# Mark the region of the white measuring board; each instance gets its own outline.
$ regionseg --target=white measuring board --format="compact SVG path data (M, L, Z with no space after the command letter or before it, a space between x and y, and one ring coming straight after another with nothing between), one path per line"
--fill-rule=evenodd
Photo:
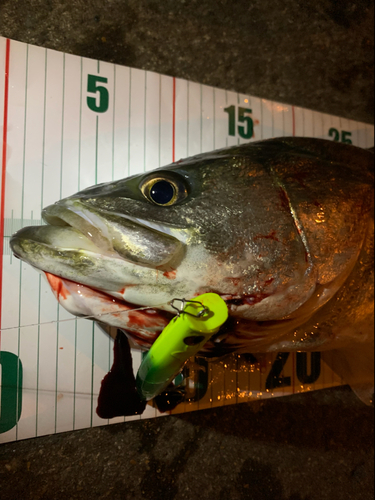
M1 190L1 261L0 442L5 442L110 423L99 418L95 412L101 381L113 362L113 341L94 322L74 318L58 305L49 287L35 270L12 256L9 245L10 235L22 227L41 223L41 208L94 184L118 179L153 169L192 155L249 141L294 135L338 140L366 148L374 146L374 128L370 125L149 72L83 58L0 38L0 158L2 171ZM319 354L259 355L256 360L235 355L215 364L199 360L188 364L185 371L188 398L171 413L176 413L339 385L343 382L320 360ZM150 404L142 416L115 418L112 423L160 416ZM135 373L141 363L141 352L132 350Z

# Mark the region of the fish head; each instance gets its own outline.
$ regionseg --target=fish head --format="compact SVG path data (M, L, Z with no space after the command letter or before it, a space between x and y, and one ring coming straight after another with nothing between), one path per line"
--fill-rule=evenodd
M279 165L296 162L296 152L289 144L278 141L266 141L200 155L150 172L88 188L45 208L42 215L46 225L21 229L11 238L11 246L15 255L45 273L58 300L68 311L78 315L90 315L106 323L132 331L148 343L152 342L171 318L174 311L169 302L176 298L191 299L205 292L216 292L227 301L232 317L254 321L270 321L285 318L308 301L316 289L318 269L314 264L312 254L292 205L291 197L276 171ZM142 306L151 308L137 315L131 311Z

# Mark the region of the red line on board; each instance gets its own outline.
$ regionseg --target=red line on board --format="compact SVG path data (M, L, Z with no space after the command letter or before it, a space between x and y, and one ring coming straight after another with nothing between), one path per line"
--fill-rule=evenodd
M295 108L296 107L292 106L292 110L293 124L293 137L297 136L296 135L296 121L295 112Z
M0 348L1 350L1 345L2 307L2 290L3 272L4 230L5 195L6 170L7 152L7 137L8 115L9 78L10 47L10 40L6 39L6 46L5 77L4 84L4 105L3 128L3 146L2 150L1 193L0 220Z
M173 78L173 114L172 135L172 161L175 162L175 145L176 125L176 78Z

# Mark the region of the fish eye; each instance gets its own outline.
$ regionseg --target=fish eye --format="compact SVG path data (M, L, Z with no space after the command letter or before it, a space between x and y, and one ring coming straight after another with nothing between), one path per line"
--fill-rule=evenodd
M182 182L178 180L166 177L147 178L140 187L143 194L149 201L159 206L171 206L181 201L187 197L187 192L186 188Z
M166 205L170 204L173 200L175 196L175 188L172 183L164 180L159 181L155 182L150 190L149 195L152 200L159 205Z

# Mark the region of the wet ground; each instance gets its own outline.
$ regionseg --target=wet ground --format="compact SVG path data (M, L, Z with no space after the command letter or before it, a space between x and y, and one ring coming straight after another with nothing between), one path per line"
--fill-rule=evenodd
M290 397L185 415L62 434L0 446L0 499L129 499L171 500L196 499L363 500L374 496L373 429L373 410L364 406L346 387ZM161 1L79 0L0 0L0 35L50 48L154 71L373 123L374 104L373 99L374 2L370 0L315 0L237 0L167 0Z

